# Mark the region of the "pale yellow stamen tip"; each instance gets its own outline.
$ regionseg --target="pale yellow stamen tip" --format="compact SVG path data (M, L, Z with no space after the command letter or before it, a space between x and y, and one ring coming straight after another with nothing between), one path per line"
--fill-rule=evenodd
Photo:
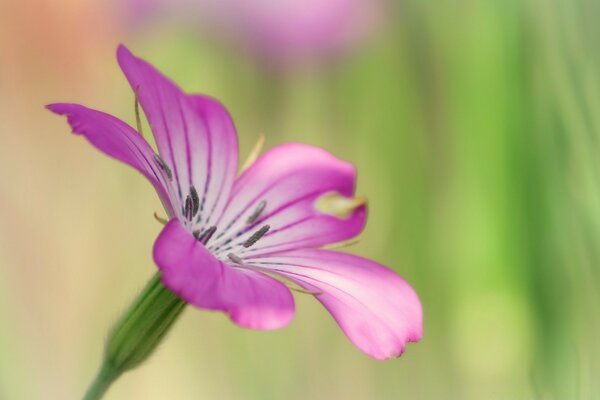
M264 145L265 139L265 135L261 134L258 139L257 142L252 149L242 166L240 170L240 174L241 173L251 166L256 160L258 157Z
M160 217L155 211L154 213L154 218L160 223L164 225L166 225L168 222L169 221L165 218Z
M319 197L315 203L315 207L319 212L337 217L341 219L345 219L351 216L354 211L367 203L367 198L363 196L349 198L342 195L337 192L329 192Z

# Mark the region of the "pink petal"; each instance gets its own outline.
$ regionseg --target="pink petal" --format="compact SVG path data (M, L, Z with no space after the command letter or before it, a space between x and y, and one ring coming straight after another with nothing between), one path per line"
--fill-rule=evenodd
M71 126L74 133L83 135L94 146L106 154L131 166L140 172L153 184L166 207L169 213L171 206L167 194L165 177L154 159L155 153L143 137L132 128L124 122L108 114L75 104L58 103L48 105L47 108L54 113L67 116L68 122Z
M179 221L174 219L165 226L156 241L154 249L154 259L162 273L162 281L170 289L187 302L199 308L225 311L235 323L246 328L267 330L285 327L293 317L295 308L293 297L286 286L274 279L262 273L225 264L217 259L181 225Z
M148 63L136 57L121 44L117 53L118 61L132 88L138 91L139 100L149 121L161 156L172 169L177 183L177 191L181 193L179 201L182 205L190 191L190 187L194 186L200 197L200 215L203 224L209 224L208 218L215 220L222 211L229 196L237 170L237 161L238 153L236 132L232 121L226 109L216 100L206 96L187 95L177 86Z
M269 256L246 259L249 264L278 274L317 294L315 296L330 312L349 339L362 351L377 359L385 359L399 356L403 353L406 342L417 342L422 336L422 309L421 304L415 292L399 275L382 265L360 257L338 252L314 249L304 249L275 254Z
M279 146L270 150L257 159L255 163L239 177L235 183L230 201L218 225L218 234L209 247L219 255L225 254L233 249L239 255L255 255L308 246L314 246L348 239L358 234L365 225L366 209L363 205L355 209L349 216L342 218L323 213L315 207L316 201L325 193L336 192L347 197L353 197L356 175L354 167L345 161L341 161L322 149L308 145L292 143ZM254 245L246 250L242 245L253 233L266 224L270 225L270 230ZM265 202L266 206L260 216L255 222L248 224L248 218L252 216L261 202Z

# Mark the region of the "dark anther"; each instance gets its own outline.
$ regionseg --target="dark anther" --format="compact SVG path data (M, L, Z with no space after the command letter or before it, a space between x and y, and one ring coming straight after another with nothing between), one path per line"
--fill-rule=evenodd
M243 244L244 247L247 248L251 247L253 245L269 231L270 227L269 225L264 225L249 238Z
M198 194L194 186L190 186L190 194L192 201L192 206L193 204L192 211L192 215L196 215L199 209L200 203Z
M192 232L195 239L198 240L199 240L201 231L199 230L195 230Z
M266 201L262 200L263 201L260 201L255 210L248 218L246 222L248 224L250 224L256 221L260 216L264 210L266 206Z
M158 155L154 154L154 159L157 164L161 170L165 173L169 180L172 180L172 174L171 170L164 160Z
M185 201L184 212L184 216L187 220L191 221L193 217L192 210L193 206L191 197L188 195Z
M216 226L212 226L209 228L197 237L195 238L199 241L204 244L207 244L208 242L212 237L216 231Z
M236 255L232 253L230 253L227 255L229 259L233 262L237 264L243 264L243 260L239 257Z

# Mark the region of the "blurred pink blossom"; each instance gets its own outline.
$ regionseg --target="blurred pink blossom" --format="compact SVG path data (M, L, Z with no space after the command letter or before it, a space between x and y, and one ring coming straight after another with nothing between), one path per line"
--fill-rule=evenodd
M130 0L130 10L132 19L141 23L157 22L161 19L176 18L178 23L184 21L197 27L204 33L209 33L243 47L272 64L300 62L319 62L345 53L370 36L382 21L383 5L382 0L170 0Z

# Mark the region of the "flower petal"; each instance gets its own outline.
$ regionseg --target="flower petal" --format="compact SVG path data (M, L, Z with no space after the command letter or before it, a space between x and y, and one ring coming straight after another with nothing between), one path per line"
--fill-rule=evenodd
M320 198L333 193L345 197L353 197L356 173L352 165L336 158L329 153L319 148L302 144L293 143L279 146L265 153L235 181L230 201L218 225L219 233L210 245L212 250L219 256L233 250L239 255L254 255L308 246L315 246L345 240L358 234L364 226L366 217L366 208L364 204L353 207L347 215L335 215L324 212L317 207ZM268 223L270 230L254 245L247 249L242 246L258 229ZM264 205L264 210L252 222L253 216Z
M171 212L171 206L167 192L167 183L164 175L154 160L155 153L143 137L126 123L108 114L76 104L57 103L46 106L49 110L57 114L67 116L68 122L71 126L74 133L83 135L93 145L104 153L133 167L145 176L155 187L168 212Z
M422 336L422 309L421 304L415 292L401 277L391 270L373 261L348 254L331 251L314 249L302 249L261 257L246 259L248 263L256 267L283 276L309 291L316 292L315 296L330 312L349 339L362 351L377 359L385 359L399 356L403 353L406 342L417 342Z
M219 216L227 201L237 172L238 147L235 128L226 108L216 100L206 96L194 95L187 95L177 86L148 63L136 57L121 44L117 53L118 61L132 88L137 91L140 103L144 110L154 135L160 155L172 169L177 183L178 200L180 207L190 192L190 187L194 186L200 198L200 215L203 224L209 224L208 219L215 219ZM178 209L179 216L183 216L183 209Z
M293 317L295 308L293 297L287 287L280 282L262 273L225 264L217 259L181 225L179 221L174 219L165 226L156 241L154 249L154 259L162 273L162 281L170 289L187 302L197 307L212 310L225 311L235 323L243 327L255 329L276 329L286 326Z

